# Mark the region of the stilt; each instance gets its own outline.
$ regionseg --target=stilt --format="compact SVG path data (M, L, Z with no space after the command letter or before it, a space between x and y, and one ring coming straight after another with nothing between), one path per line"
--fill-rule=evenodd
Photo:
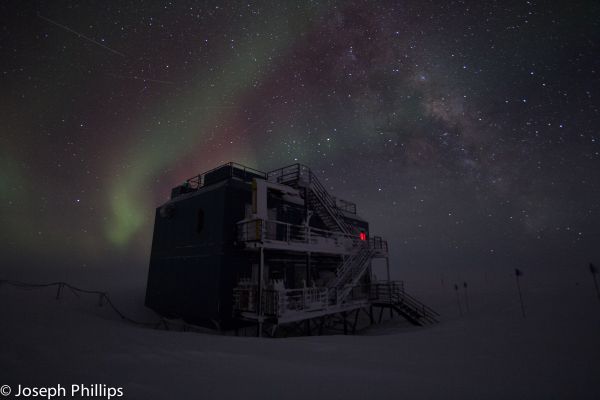
M342 311L343 321L344 331L344 335L347 335L347 330L348 332L347 325L347 316L345 310L343 313Z
M294 322L294 327L295 327L299 335L304 336L305 334L305 330L303 326L305 324L301 323L304 321Z
M369 308L369 313L368 313L370 320L370 325L373 325L374 323L373 312L373 308L372 304Z
M321 319L319 326L319 335L321 335L323 334L323 330L326 319L326 318L324 315Z
M354 321L352 329L352 334L355 334L356 332L356 328L358 320L359 313L361 309L357 309L355 315Z
M388 287L389 295L389 301L390 305L393 304L392 297L392 289L390 272L389 263L389 257L385 257L386 263L386 271ZM394 318L393 317L393 313L391 307L390 309L390 319Z
M262 336L262 293L264 284L263 280L264 268L264 249L262 246L260 249L260 254L259 269L257 286L257 295L258 295L256 307L258 318L258 332L257 336L260 337Z

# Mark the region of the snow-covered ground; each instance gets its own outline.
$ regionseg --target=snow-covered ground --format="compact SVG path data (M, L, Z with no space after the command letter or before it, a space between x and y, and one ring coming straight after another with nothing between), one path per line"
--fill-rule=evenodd
M127 399L208 399L212 398L259 399L314 399L318 398L341 399L600 399L600 303L589 285L524 289L528 318L521 316L515 287L486 292L470 289L470 311L459 315L454 291L450 288L412 293L441 312L443 321L434 326L415 328L395 318L356 336L343 335L266 339L147 329L123 322L106 307L99 308L95 296L76 297L66 289L60 301L54 299L55 289L22 290L4 285L0 289L0 384L37 386L80 383L96 383L122 387ZM129 313L140 319L153 320L154 316L139 306L144 294L141 287L134 290L117 289L111 297ZM461 302L464 309L464 295L461 291Z

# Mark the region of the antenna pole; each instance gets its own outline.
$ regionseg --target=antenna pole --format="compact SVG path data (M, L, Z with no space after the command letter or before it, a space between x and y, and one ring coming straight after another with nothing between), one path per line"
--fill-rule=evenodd
M454 287L456 293L457 303L459 311L459 315L462 316L462 310L460 302L459 293L459 288L457 284L455 284Z
M519 278L522 274L522 273L519 269L515 269L516 282L517 284L518 291L520 302L523 319L524 318L526 317L525 313L525 309L522 295L520 286L520 282Z
M470 312L470 306L469 301L468 292L467 288L468 286L466 282L463 282L463 284L465 295L466 308L467 312Z
M594 284L595 290L597 294L598 299L600 300L600 292L597 281L598 270L597 269L591 262L589 265L590 271L592 275Z

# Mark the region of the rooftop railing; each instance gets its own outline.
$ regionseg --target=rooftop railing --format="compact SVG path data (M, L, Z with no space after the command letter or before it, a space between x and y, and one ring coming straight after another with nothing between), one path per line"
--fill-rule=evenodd
M233 162L229 162L186 180L186 183L190 189L196 190L206 185L207 184L206 179L207 176L216 175L218 170L223 170L218 175L215 180L216 181L234 177L239 178L245 181L248 181L255 177L258 177L263 179L267 179L267 173ZM211 184L215 182L207 182Z
M302 164L297 163L271 171L267 173L267 179L272 182L284 184L302 179L308 183L313 184L322 192L326 192L316 176L309 167ZM333 205L338 209L354 214L356 214L356 204L351 202L328 195L333 202Z

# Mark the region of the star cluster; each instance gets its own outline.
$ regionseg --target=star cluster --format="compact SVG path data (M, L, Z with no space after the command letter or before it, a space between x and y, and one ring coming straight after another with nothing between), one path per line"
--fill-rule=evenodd
M600 7L593 1L549 4L533 1L505 2L434 1L328 2L85 2L62 1L1 4L0 134L2 251L14 262L25 260L31 264L104 265L126 258L144 267L148 259L154 208L167 198L170 188L187 178L224 162L236 161L265 171L296 162L311 166L334 194L357 203L359 212L390 242L395 272L454 275L516 265L559 273L598 256L600 233L599 63Z

